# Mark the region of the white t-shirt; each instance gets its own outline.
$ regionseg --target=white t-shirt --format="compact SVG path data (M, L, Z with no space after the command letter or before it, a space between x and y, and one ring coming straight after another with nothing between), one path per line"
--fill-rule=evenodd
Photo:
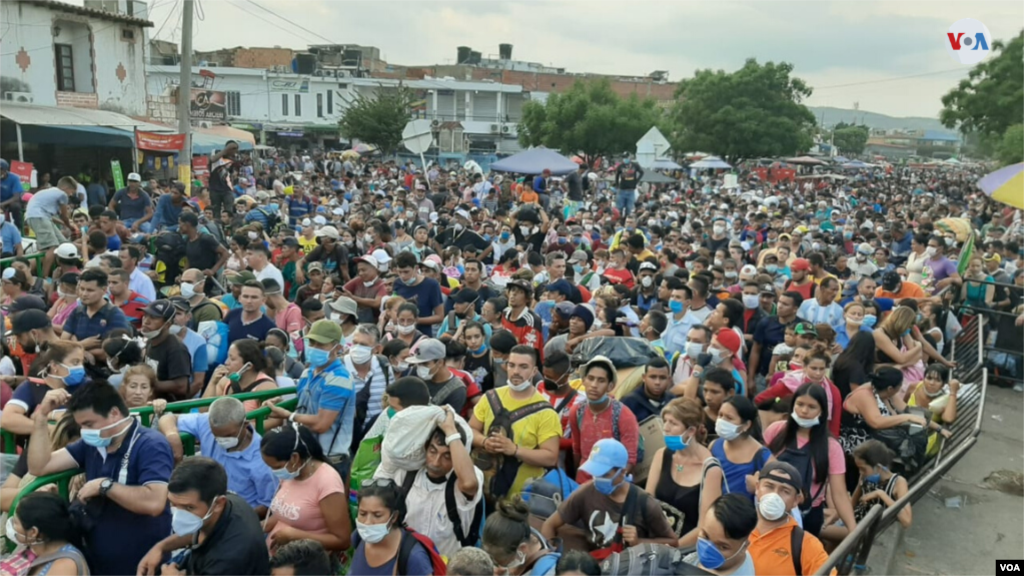
M435 484L427 478L425 470L420 470L406 498L406 502L415 502L416 506L411 506L405 519L409 527L431 538L441 555L450 558L463 547L455 538L452 524L448 515L445 500L446 483ZM471 501L456 487L455 498L463 530L469 530L474 511L483 494L484 479L482 471L474 467L478 488L474 497ZM393 479L400 487L405 479L406 471L398 470Z
M268 263L264 269L258 272L255 272L255 276L257 280L261 281L268 278L275 280L283 291L285 285L282 273L272 264Z

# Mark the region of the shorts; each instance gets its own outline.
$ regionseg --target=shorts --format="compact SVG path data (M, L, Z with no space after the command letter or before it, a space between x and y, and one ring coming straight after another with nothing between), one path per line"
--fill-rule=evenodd
M49 218L32 217L26 219L28 226L34 231L36 240L36 246L38 250L48 250L68 241Z

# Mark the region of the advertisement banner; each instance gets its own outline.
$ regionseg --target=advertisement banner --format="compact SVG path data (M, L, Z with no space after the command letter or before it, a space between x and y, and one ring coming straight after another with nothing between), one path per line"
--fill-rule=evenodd
M165 134L140 131L136 131L136 138L137 148L141 150L160 151L179 151L183 149L185 138L184 134Z
M225 92L221 91L216 91L199 88L192 88L190 100L190 117L194 120L207 120L226 121L226 99Z
M309 78L304 78L302 79L276 79L270 80L270 90L273 92L295 92L304 94L309 92Z
M111 168L115 186L115 190L119 190L125 187L125 182L124 177L121 166L119 160L111 160Z
M204 184L208 184L208 181L210 165L209 157L205 156L201 156L192 158L192 170L196 178L203 182ZM179 172L188 165L181 162L179 165Z
M10 163L10 172L17 175L21 181L22 184L26 189L31 186L31 178L34 167L32 163L11 160Z

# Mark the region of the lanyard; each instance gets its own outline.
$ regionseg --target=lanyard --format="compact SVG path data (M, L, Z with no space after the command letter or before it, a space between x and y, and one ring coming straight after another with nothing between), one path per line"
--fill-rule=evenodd
M125 485L127 484L127 480L129 461L134 445L140 435L138 425L136 428L129 443L128 449L123 457L118 474L118 483Z

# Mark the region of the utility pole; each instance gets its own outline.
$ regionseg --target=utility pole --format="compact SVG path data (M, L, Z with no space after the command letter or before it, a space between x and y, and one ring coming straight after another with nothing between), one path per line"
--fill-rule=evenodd
M182 0L182 32L178 105L179 132L184 135L184 143L182 152L180 156L179 164L188 167L188 181L184 183L187 191L191 196L191 183L192 179L191 168L191 123L190 116L192 61L193 5L194 0Z

